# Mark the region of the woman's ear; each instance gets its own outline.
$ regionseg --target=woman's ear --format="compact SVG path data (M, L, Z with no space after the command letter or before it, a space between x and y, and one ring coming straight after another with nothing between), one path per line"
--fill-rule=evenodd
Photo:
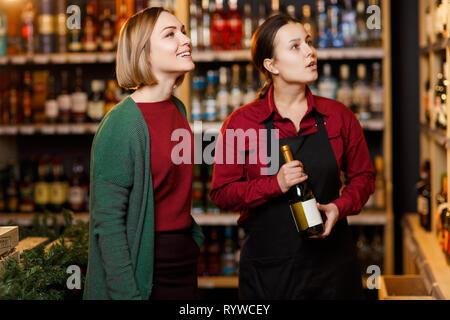
M279 71L274 67L273 63L273 59L270 59L266 58L263 63L264 66L266 70L267 70L271 73L277 75L279 74Z

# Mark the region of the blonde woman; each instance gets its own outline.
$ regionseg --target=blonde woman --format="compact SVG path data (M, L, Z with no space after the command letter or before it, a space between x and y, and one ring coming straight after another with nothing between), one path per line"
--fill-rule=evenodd
M84 294L84 299L195 299L197 287L197 260L204 237L199 227L190 216L193 162L175 165L171 158L171 150L175 143L171 141L172 130L185 129L192 137L183 104L172 95L173 88L182 82L184 74L194 69L191 54L191 44L184 27L176 17L161 8L147 8L130 17L122 28L118 43L116 72L119 85L127 89L135 89L134 93L127 97L111 110L101 123L93 141L91 160L90 237L88 269Z

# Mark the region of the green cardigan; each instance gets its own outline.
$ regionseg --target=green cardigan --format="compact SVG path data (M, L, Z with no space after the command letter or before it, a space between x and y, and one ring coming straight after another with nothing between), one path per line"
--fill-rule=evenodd
M139 108L131 97L127 97L111 110L101 122L93 141L91 152L90 193L89 259L83 298L99 300L108 299L123 299L148 300L152 290L154 247L154 212L152 179L150 163L150 139L147 125ZM201 229L192 218L192 236L200 247L205 239ZM172 96L179 110L186 118L186 111L180 100Z

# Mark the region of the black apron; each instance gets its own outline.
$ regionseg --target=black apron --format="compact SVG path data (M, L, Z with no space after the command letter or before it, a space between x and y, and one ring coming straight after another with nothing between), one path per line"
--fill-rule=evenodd
M278 300L307 299L363 299L362 282L355 248L346 218L339 220L328 237L324 239L310 239L298 233L295 226L288 202L287 193L251 210L250 217L242 223L247 236L241 251L239 279L239 295L241 299L267 299ZM318 203L327 205L339 197L340 178L336 158L329 140L323 117L313 108L317 128L317 132L309 135L288 137L279 140L279 146L289 144L295 159L303 162L305 172L309 175L307 182L311 187ZM273 128L273 120L271 116L266 123L267 134L267 146L269 157L271 152L270 133ZM285 163L280 151L280 167Z

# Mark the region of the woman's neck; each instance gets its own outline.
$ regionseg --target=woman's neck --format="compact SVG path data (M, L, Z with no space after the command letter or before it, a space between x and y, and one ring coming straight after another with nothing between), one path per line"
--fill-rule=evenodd
M296 109L306 104L306 84L298 85L282 85L275 83L274 86L274 101L277 108L280 112L285 111L291 110L292 108Z
M158 84L150 86L144 86L136 90L131 96L136 103L146 103L163 101L168 100L171 96L173 92L174 81L169 81L161 82L161 80Z

